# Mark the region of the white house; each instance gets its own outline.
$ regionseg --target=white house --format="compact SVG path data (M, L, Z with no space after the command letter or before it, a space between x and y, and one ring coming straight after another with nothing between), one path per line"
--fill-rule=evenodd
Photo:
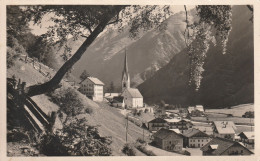
M201 105L197 105L196 104L195 109L199 111L204 112L204 107Z
M94 101L103 101L103 89L104 83L97 78L93 77L89 77L87 78L81 82L80 81L80 86L79 91L84 94L88 97Z

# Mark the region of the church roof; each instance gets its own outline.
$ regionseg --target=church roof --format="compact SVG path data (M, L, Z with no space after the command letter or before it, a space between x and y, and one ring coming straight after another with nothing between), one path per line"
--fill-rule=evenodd
M126 90L128 91L131 96L131 97L136 98L143 98L143 97L140 92L137 88L127 88Z

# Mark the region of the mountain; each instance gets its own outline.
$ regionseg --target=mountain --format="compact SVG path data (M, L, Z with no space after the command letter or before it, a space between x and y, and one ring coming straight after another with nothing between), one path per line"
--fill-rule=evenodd
M138 37L139 38L133 39L129 38L129 33L127 29L121 32L110 29L100 35L87 50L79 61L74 66L72 74L76 77L79 77L81 73L85 70L91 75L97 77L108 85L109 85L112 80L116 86L120 86L123 64L125 49L127 53L129 69L132 86L136 86L152 76L156 71L168 63L173 56L183 50L185 46L183 35L184 30L186 26L185 19L185 12L181 12L175 14L167 19L164 23L167 23L167 29L164 31L159 31L158 29L154 29L147 32L141 32ZM72 53L77 49L84 39L80 39L76 41L70 40L67 45L72 47Z
M207 55L204 66L205 71L203 74L203 78L201 83L201 87L197 93L188 86L189 74L189 60L186 49L175 55L168 64L155 73L152 77L141 84L138 87L144 97L144 101L148 103L157 103L163 99L166 103L187 105L196 104L202 104L207 108L219 108L246 103L250 103L254 102L254 58L253 23L249 19L253 16L246 6L234 6L232 9L232 30L230 33L227 48L227 54L223 55L220 45L215 46L211 45Z

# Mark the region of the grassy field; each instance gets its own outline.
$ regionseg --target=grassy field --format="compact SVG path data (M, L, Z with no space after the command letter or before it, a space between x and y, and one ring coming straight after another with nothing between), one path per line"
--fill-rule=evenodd
M120 156L125 155L121 151L126 141L126 127L125 129L126 120L124 116L115 108L111 107L105 103L98 103L94 102L75 90L78 94L79 98L81 99L84 106L89 107L93 109L93 114L82 114L77 117L83 117L87 118L89 125L94 125L99 126L99 131L102 136L112 136L112 142L111 147L112 151L112 155ZM17 61L14 67L10 68L7 73L7 77L11 77L14 75L27 83L27 85L31 85L39 83L44 83L42 82L49 80L46 78L36 70L30 64L26 64L20 61ZM32 98L44 112L48 114L52 111L56 111L60 108L56 104L52 103L46 95L42 94L43 95L39 95L32 97ZM128 143L133 143L139 138L143 138L143 129L137 126L129 121L128 124ZM72 87L68 83L62 81L63 88ZM147 131L145 131L145 137L148 141L150 133ZM138 155L145 155L140 152L136 149ZM54 72L50 70L50 72L53 76Z
M236 124L245 125L254 125L254 119L247 118L235 117L209 117L209 121L232 121ZM192 120L195 121L207 122L207 121L206 117L191 117Z
M224 108L226 109L207 109L206 108L205 113L208 117L209 121L224 121L222 120L228 121L232 121L236 124L247 125L254 125L254 118L250 119L251 118L243 118L242 116L245 112L250 111L254 111L254 105L252 104L243 104L245 105L240 105L229 108L231 109ZM197 121L207 122L207 121L206 117L192 117L192 120ZM232 117L228 117L228 114L232 114L234 116Z
M242 105L234 106L229 109L225 108L226 109L207 109L204 111L208 114L225 114L223 115L232 114L234 116L238 117L242 117L243 114L248 111L254 111L254 104L244 104Z

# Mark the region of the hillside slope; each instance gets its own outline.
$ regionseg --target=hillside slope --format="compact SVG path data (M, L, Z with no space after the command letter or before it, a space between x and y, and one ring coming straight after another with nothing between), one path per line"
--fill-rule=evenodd
M175 104L182 104L186 105L193 104L202 104L209 108L219 108L228 106L254 102L254 69L253 24L249 19L252 17L251 13L246 6L233 6L233 13L232 30L230 34L227 49L227 54L223 55L221 52L221 48L219 45L215 46L211 46L207 54L206 62L204 65L205 73L204 71L200 91L197 93L189 89L188 83L189 77L189 65L187 53L185 49L176 55L165 67L160 70L151 78L140 85L138 87L143 95L146 102L151 103L155 103L164 100L168 103Z
M125 125L126 121L123 115L115 108L109 106L104 103L98 103L94 102L75 90L78 94L78 95L85 107L89 107L93 110L93 114L81 114L77 117L86 117L89 125L98 126L99 131L102 136L112 136L112 142L111 146L112 150L112 155L125 155L121 151L125 143L125 139L126 133ZM21 61L16 61L14 66L7 70L7 77L12 77L14 74L17 79L19 78L27 83L27 85L32 85L37 83L41 83L48 80L45 77L32 67L32 65L27 63L27 64ZM50 114L52 110L53 111L57 111L60 107L53 103L49 99L49 97L44 94L36 96L32 97L32 98L37 104L46 114ZM129 122L128 137L128 142L130 143L135 142L137 138L142 138L143 134L143 129L142 129L131 122ZM65 88L72 87L67 83L62 80L62 86ZM59 120L56 124L57 128L61 127ZM150 133L147 132L145 134L147 138ZM138 155L144 155L143 153L137 152ZM49 70L53 75L54 71Z

